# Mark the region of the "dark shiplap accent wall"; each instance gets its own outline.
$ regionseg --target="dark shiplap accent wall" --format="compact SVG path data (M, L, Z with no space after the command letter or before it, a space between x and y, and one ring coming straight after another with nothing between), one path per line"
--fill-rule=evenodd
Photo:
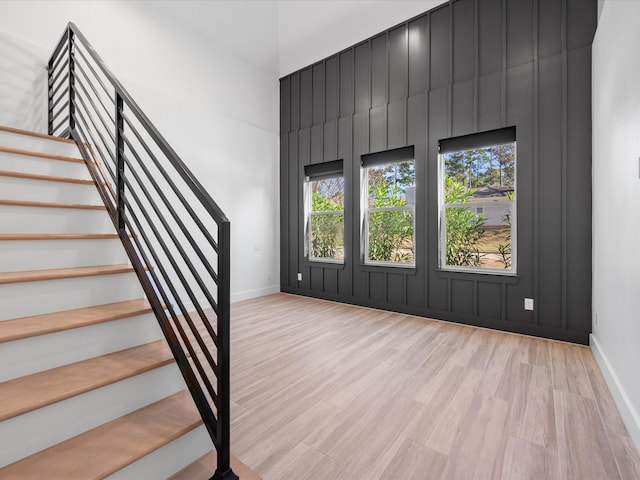
M281 287L283 291L586 344L591 327L591 45L596 26L597 0L455 0L302 70L281 79ZM437 152L438 139L506 127L517 126L518 277L438 271ZM410 145L415 145L417 186L416 225L416 269L363 266L360 259L360 155ZM302 192L304 164L344 159L346 193L345 218L345 264L340 266L304 261ZM522 309L525 296L536 299L534 312Z

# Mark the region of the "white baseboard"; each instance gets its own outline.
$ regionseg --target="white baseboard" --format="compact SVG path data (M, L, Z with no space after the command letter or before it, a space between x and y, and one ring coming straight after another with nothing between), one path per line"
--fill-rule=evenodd
M280 285L273 285L268 287L242 292L231 294L230 302L232 303L259 297L277 293L280 292Z
M603 374L617 406L621 416L630 436L635 444L637 449L640 451L640 415L629 398L624 388L596 337L592 333L590 336L590 347Z
M280 285L274 285L269 287L230 294L230 302L232 303L268 295L278 293L280 292ZM196 311L193 302L187 301L183 303L187 312ZM203 298L199 298L198 301L201 305L207 306L208 302Z

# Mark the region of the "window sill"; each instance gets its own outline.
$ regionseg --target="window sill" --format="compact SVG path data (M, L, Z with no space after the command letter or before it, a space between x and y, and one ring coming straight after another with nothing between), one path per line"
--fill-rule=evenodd
M406 264L382 263L361 263L359 266L359 270L369 272L375 272L398 273L408 275L416 275L417 271L417 268L415 264L410 265Z
M341 270L345 268L345 262L343 261L321 260L317 259L303 259L303 265L307 267L320 267L332 269Z
M502 272L498 270L483 271L479 270L455 269L450 269L438 268L436 271L437 275L442 278L463 278L467 279L470 277L478 276L489 277L498 277L506 283L515 284L519 282L520 276L517 272Z

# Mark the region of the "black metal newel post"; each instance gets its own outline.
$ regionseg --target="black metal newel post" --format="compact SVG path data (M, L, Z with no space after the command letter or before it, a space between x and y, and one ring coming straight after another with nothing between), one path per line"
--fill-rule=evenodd
M115 112L115 136L116 140L115 151L116 156L117 204L117 223L119 231L125 231L125 220L124 216L125 204L125 171L124 150L123 127L124 123L123 118L123 101L122 97L118 91L116 91Z
M74 33L69 26L68 33L68 53L69 61L68 59L69 76L68 80L69 84L69 126L67 136L71 139L72 132L75 128L75 70L74 47Z
M218 288L219 310L217 318L217 328L219 340L218 345L218 365L220 369L220 375L218 381L218 412L217 435L219 448L217 452L217 467L212 480L238 480L238 476L232 471L230 463L230 223L225 220L220 223L218 229L218 243L221 247L218 256L219 279Z

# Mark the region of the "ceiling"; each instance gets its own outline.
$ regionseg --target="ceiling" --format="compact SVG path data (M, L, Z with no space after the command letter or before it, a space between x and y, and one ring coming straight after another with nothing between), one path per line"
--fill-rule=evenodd
M279 76L283 76L344 49L404 21L447 2L444 0L303 0L278 0L278 44Z
M448 0L206 0L187 0L181 1L162 0L154 2L154 6L189 28L222 46L244 60L264 70L283 76L339 51L388 28L446 2Z

